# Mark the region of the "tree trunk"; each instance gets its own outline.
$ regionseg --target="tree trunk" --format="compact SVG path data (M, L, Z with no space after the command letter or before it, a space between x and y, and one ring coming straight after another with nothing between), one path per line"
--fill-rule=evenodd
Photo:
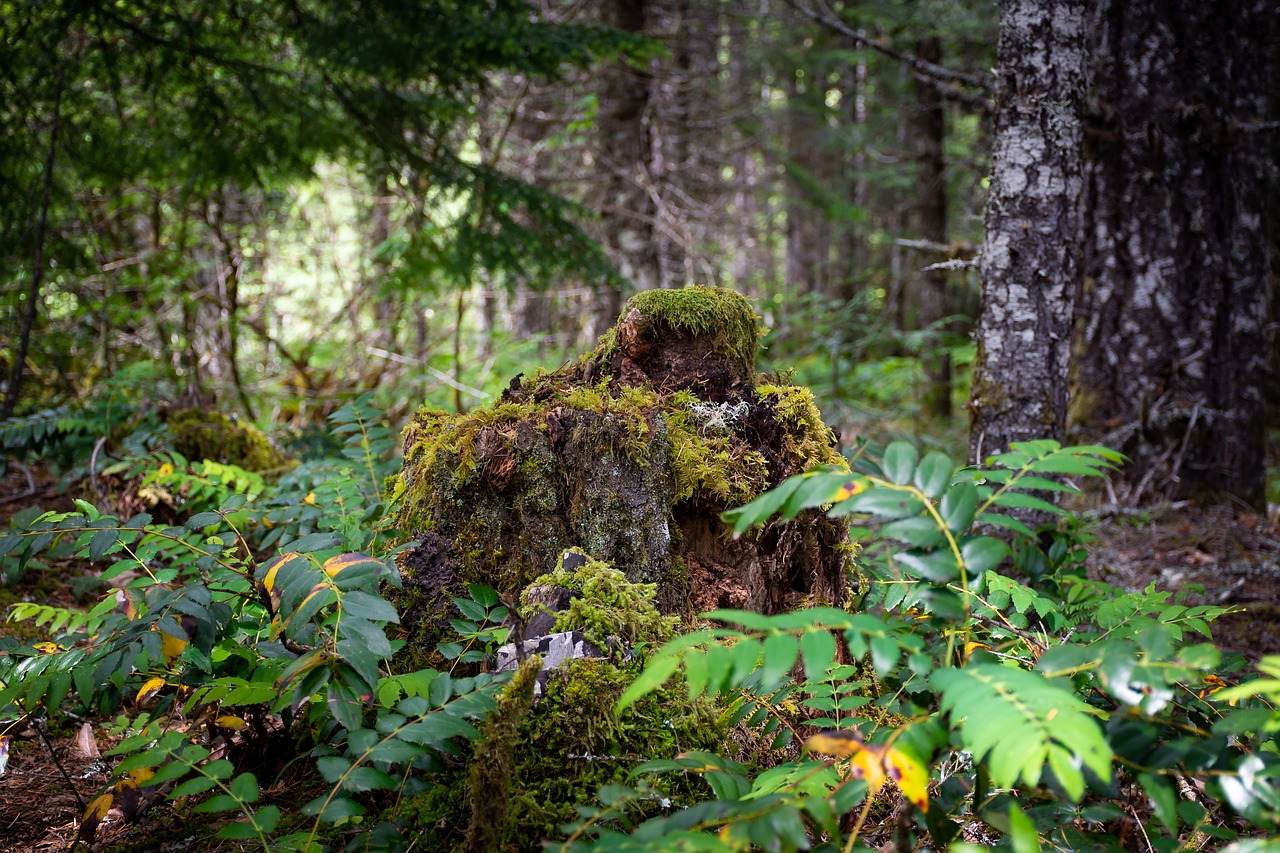
M660 286L660 265L654 239L655 206L650 165L652 150L648 117L652 83L651 74L625 60L617 60L604 69L598 122L599 144L603 170L602 192L598 206L603 224L605 248L619 273L637 289L644 290ZM645 33L650 15L649 0L611 0L604 14L604 24L628 33ZM597 336L615 322L625 296L620 285L611 281L600 284L595 314Z
M3 405L0 409L0 419L7 419L13 416L20 398L21 386L32 333L41 297L41 286L45 269L44 253L50 197L52 187L65 74L65 68L60 74L50 130L49 144L42 179L41 202L35 229L35 243L31 282L28 291L19 338Z
M997 74L997 97L990 197L985 218L986 235L981 264L983 292L970 400L971 419L970 458L976 461L1004 449L1010 442L1041 437L1062 437L1065 424L1072 306L1080 275L1080 197L1082 181L1080 108L1085 82L1084 0L1010 0L1002 5Z
M1268 364L1266 214L1268 166L1265 126L1275 120L1272 82L1278 22L1272 4L1251 0L1219 4L1103 0L1096 13L1090 44L1094 74L1093 119L1086 157L1086 276L1079 300L1072 416L1086 431L1132 456L1130 498L1149 496L1234 496L1260 509L1264 502L1264 397Z
M945 138L945 116L942 95L935 85L917 80L913 83L916 99L913 120L916 143L916 187L919 222L919 237L936 245L946 244L948 237L947 209L948 201L944 150ZM928 415L941 418L951 418L951 364L949 354L943 347L937 326L950 312L947 295L947 271L931 270L923 273L918 326L923 329L935 328L922 355L927 382L923 408ZM915 53L920 59L935 64L941 64L941 40L935 35L920 40Z

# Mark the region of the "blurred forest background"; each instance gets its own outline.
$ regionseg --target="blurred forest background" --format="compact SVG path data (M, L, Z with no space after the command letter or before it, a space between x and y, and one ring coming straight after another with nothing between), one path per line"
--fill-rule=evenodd
M909 437L957 450L966 444L968 388L992 147L998 7L978 0L835 2L824 0L663 0L315 3L250 0L0 4L0 258L0 367L8 448L37 440L39 424L89 418L87 441L158 405L216 407L277 428L297 453L342 402L368 389L399 419L421 403L462 410L492 401L514 374L557 365L594 342L635 289L717 283L753 297L769 331L764 369L793 369L845 439ZM1263 428L1262 393L1276 356L1266 319L1268 246L1275 246L1274 127L1265 85L1275 82L1274 14L1255 2L1223 16L1185 8L1157 27L1156 3L1102 4L1088 13L1091 76L1132 66L1141 47L1169 59L1131 87L1091 90L1084 136L1089 210L1102 217L1149 215L1151 235L1117 228L1108 246L1094 245L1075 287L1156 284L1172 319L1163 333L1123 349L1123 327L1097 323L1130 310L1104 295L1076 299L1076 425L1134 455L1136 431L1164 464L1135 497L1162 495L1190 469L1186 445L1214 441L1213 411L1245 409L1251 451L1221 464L1251 472L1243 487L1219 469L1211 475L1260 509ZM1222 247L1248 247L1229 272ZM1134 161L1158 173L1128 183ZM1147 134L1149 146L1115 143Z

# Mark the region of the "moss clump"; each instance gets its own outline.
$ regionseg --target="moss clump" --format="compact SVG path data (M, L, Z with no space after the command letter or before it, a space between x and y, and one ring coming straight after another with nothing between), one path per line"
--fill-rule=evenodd
M807 390L778 384L758 386L753 367L758 337L757 317L744 297L715 287L641 293L628 302L618 323L593 351L557 370L515 379L497 404L465 414L420 410L405 430L403 469L389 484L398 529L417 541L429 535L446 544L438 564L454 571L427 576L402 557L406 585L399 601L409 647L431 649L449 618L451 591L479 581L515 597L536 577L553 571L564 551L575 547L621 570L629 583L655 584L658 610L689 614L708 607L748 607L771 613L807 602L838 603L844 596L843 557L834 548L847 535L842 524L814 512L781 528L754 532L734 541L718 517L723 510L745 503L786 478L816 464L843 464Z
M595 803L598 791L604 785L625 783L631 770L642 760L670 758L689 750L717 750L723 748L727 730L720 720L720 709L705 700L689 700L684 684L677 678L618 715L613 710L617 700L638 673L638 665L621 669L601 659L574 660L549 675L544 696L521 724L519 779L509 824L513 830L507 841L512 850L539 850L542 839L561 837L560 826L577 818L575 806ZM695 793L685 779L670 780L674 788L666 792L674 809L692 801Z
M759 319L749 301L739 293L723 288L703 286L692 286L681 289L658 289L638 293L626 303L619 318L620 326L635 310L651 325L664 325L672 330L696 337L710 335L715 352L733 359L744 376L750 376L754 371L760 332ZM619 346L616 326L602 339L599 353L608 356Z
M263 432L251 424L228 417L222 413L191 409L176 413L168 418L168 427L173 436L172 448L191 461L209 460L225 464L233 464L252 472L278 477L300 464L274 445Z
M678 618L661 614L654 602L657 584L640 584L629 582L624 574L603 561L594 560L580 549L571 549L565 554L577 554L585 559L585 563L571 571L565 569L563 556L554 571L536 579L531 586L546 585L563 587L578 594L570 600L569 609L556 614L555 631L580 631L600 649L607 648L609 638L616 637L628 644L662 642L673 637ZM526 622L539 610L546 611L545 606L539 604L529 605L527 588L521 599L521 616Z
M783 448L793 463L803 469L815 465L834 465L847 470L847 462L835 448L835 436L823 421L812 392L807 387L778 384L762 384L756 387L757 398L762 402L773 406L776 420L783 428Z

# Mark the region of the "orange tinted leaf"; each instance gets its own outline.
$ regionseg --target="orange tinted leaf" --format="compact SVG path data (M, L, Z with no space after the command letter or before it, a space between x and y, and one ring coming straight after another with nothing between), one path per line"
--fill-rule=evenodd
M858 480L851 480L843 485L833 498L833 502L837 503L855 495L859 494L868 488L868 482L863 478Z
M849 763L852 777L863 779L867 782L869 795L874 795L882 788L886 778L883 753L886 747L863 744L861 749L849 757Z

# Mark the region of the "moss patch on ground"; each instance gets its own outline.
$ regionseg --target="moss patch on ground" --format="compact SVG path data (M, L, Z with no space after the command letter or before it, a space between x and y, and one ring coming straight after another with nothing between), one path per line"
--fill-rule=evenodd
M173 437L172 448L189 460L198 462L206 459L225 464L233 464L250 471L269 477L278 477L300 464L280 449L256 426L220 413L194 409L177 412L166 420Z

